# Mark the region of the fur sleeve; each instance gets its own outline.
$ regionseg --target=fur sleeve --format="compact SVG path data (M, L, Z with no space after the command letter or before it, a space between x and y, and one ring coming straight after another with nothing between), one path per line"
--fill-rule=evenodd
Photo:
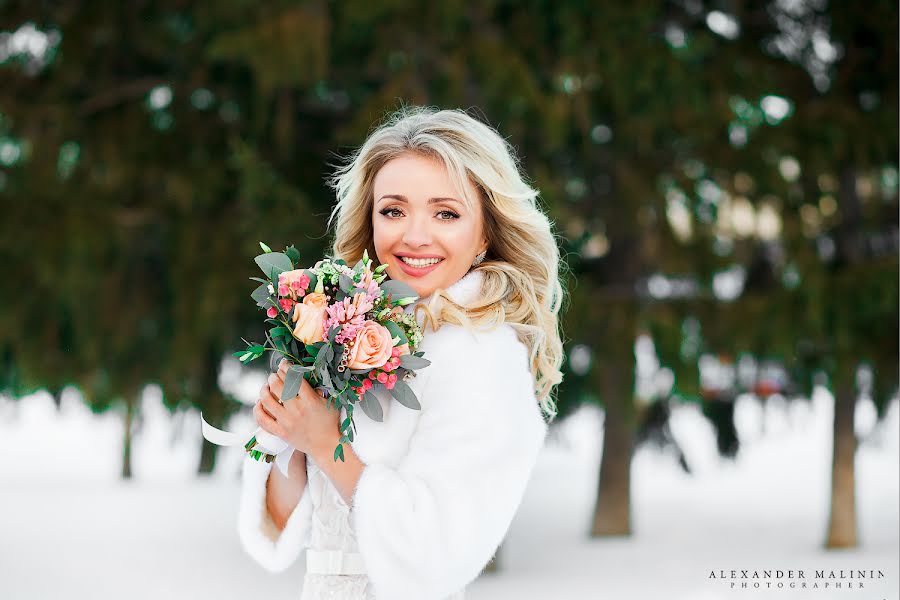
M244 551L266 570L273 573L284 571L295 562L300 552L310 544L312 503L308 484L282 531L278 531L266 507L266 486L269 474L274 464L255 460L249 456L245 456L242 465L242 479L238 523L239 538Z
M440 341L427 356L432 362L420 399L423 410L406 455L395 468L376 463L365 466L354 494L351 516L368 574L378 598L394 600L440 600L464 588L480 574L503 540L522 498L547 430L535 396L525 348L508 324L487 333L445 324Z

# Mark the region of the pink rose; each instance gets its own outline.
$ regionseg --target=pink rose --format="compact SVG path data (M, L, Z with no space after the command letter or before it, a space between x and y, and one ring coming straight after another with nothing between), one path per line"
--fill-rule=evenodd
M393 345L392 337L388 329L374 321L366 321L355 337L354 342L349 354L348 367L352 369L363 369L382 367L391 356Z
M292 333L295 338L306 344L312 344L324 340L324 324L326 316L327 300L325 294L317 293L310 293L305 296L302 302L295 304L292 319L296 324Z

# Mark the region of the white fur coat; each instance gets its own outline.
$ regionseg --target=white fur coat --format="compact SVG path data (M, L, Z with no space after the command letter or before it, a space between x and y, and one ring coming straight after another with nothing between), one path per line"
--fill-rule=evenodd
M351 521L370 581L379 600L440 600L463 589L480 574L503 540L518 507L548 429L535 398L526 347L518 339L513 328L506 324L490 331L472 331L456 325L444 325L436 332L428 328L419 348L432 363L409 381L423 408L419 411L409 409L379 393L384 413L384 422L371 421L362 410L353 411L358 434L351 446L365 466L352 500ZM252 558L271 573L286 570L309 544L312 504L309 493L304 493L282 532L277 532L265 507L265 486L272 464L245 457L238 528L242 546ZM472 270L446 290L460 304L468 304L480 294L483 273Z

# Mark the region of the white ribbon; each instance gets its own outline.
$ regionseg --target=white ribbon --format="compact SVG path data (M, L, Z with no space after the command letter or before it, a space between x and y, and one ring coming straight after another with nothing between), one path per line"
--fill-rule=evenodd
M256 436L257 444L251 449L270 454L275 455L274 462L284 476L289 479L288 466L294 450L292 446L278 437L265 431L260 427L248 434L237 434L218 429L208 424L203 418L201 413L201 426L203 437L210 442L217 445L230 447L239 446L244 447L252 437Z

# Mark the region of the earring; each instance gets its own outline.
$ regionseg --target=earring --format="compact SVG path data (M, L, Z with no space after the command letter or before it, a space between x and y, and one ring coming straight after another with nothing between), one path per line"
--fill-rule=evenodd
M475 266L481 263L485 258L486 254L486 250L476 256L471 266Z

